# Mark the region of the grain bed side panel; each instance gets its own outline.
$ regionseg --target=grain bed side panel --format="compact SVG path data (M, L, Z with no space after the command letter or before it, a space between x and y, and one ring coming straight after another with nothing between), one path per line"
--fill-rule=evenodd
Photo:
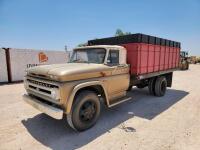
M132 76L133 75L138 75L145 74L172 69L178 67L179 60L180 48L171 47L167 46L156 45L143 43L131 43L127 44L123 44L122 46L123 46L127 49L128 61L126 61L130 64L131 68L130 68Z

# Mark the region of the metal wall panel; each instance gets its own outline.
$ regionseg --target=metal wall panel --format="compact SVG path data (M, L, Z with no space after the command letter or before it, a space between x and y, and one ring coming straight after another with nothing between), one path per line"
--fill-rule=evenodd
M0 83L3 82L8 82L7 71L6 59L5 50L4 49L0 49Z
M61 63L65 63L68 61L69 57L69 53L67 53L64 51L42 51L26 49L10 49L10 55L11 71L12 81L18 81L23 80L24 75L27 68L36 66L36 65L55 64Z

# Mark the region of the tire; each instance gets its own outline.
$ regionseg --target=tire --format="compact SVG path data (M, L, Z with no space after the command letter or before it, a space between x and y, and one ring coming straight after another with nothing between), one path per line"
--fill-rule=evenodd
M67 119L69 126L78 131L83 131L88 129L92 127L97 121L99 117L101 109L101 106L100 101L96 93L92 91L83 91L77 95L73 104L72 107L70 114L67 115Z
M152 95L155 95L155 86L156 78L151 78L148 84L149 93Z
M189 62L187 62L187 71L189 68Z
M142 89L146 87L147 86L143 84L139 84L135 86L137 86L137 88Z
M160 76L162 77L158 77L156 80L155 85L155 95L159 97L164 96L167 88L167 81L165 77L164 76Z
M131 91L132 90L132 86L130 85L127 90L127 91Z

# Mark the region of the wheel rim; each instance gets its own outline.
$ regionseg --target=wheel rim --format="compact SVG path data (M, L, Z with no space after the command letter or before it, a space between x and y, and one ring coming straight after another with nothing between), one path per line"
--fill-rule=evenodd
M84 103L83 104L80 109L79 116L81 121L85 122L89 122L93 120L95 118L97 110L96 112L96 105L93 101L89 100Z

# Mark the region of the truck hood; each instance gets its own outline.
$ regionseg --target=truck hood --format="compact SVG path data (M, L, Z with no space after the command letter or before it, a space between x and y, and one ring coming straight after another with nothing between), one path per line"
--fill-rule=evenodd
M27 74L32 76L36 76L53 80L60 81L68 81L84 79L93 78L98 77L111 75L111 71L113 70L113 67L110 67L103 64L81 63L67 63L65 64L44 65L31 68L27 70Z

